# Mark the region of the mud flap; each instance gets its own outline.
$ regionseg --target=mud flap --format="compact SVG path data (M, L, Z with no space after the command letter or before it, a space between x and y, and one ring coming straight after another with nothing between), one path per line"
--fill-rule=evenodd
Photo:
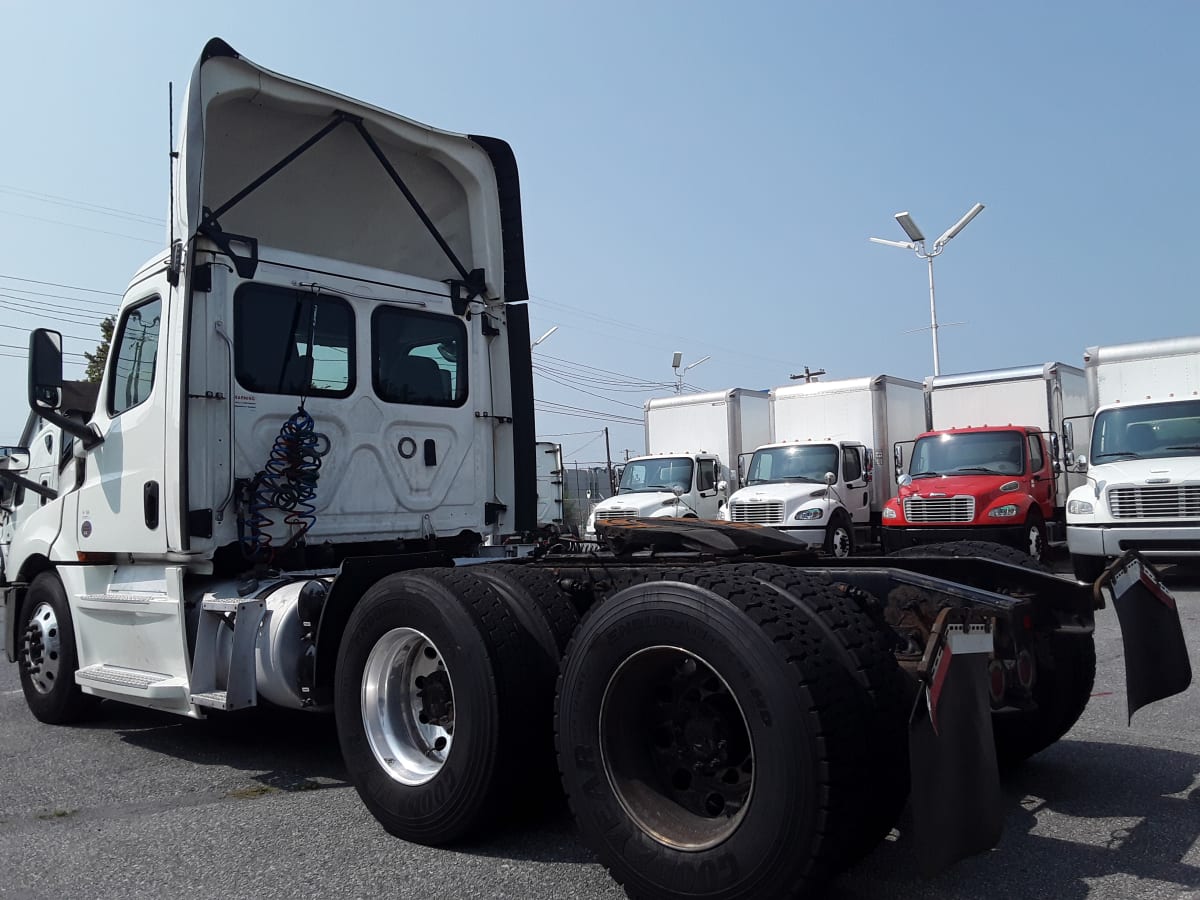
M1181 692L1190 685L1192 672L1175 599L1163 585L1156 571L1133 551L1123 556L1100 577L1097 588L1109 588L1120 624L1124 648L1128 718L1145 705Z
M931 638L922 665L922 685L909 720L911 792L910 798L918 863L923 876L930 877L960 859L989 849L998 843L1003 829L1004 815L988 694L987 668L993 645L989 626L944 624L945 609Z

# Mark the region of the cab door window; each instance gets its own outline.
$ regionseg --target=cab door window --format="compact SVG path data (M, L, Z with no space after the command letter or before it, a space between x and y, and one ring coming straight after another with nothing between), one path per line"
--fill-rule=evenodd
M156 297L126 311L117 329L113 347L114 357L110 372L107 408L110 415L115 416L141 404L149 397L155 381L156 359L161 329L161 299Z
M1044 462L1043 458L1041 440L1039 436L1035 435L1028 435L1028 442L1030 461L1030 471L1035 473L1041 470Z
M699 469L697 477L697 491L702 492L714 490L717 484L716 469L716 464L714 460L708 459L703 459L699 461Z
M846 484L850 484L859 480L862 478L862 462L861 457L857 448L843 448L843 480Z

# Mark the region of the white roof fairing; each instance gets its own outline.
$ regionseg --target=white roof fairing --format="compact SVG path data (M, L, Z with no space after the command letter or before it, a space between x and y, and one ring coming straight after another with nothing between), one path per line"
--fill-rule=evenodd
M261 245L440 281L462 277L356 128L357 119L398 174L465 270L484 269L489 297L502 297L505 281L497 176L488 152L469 137L431 128L383 110L269 71L244 59L217 38L208 43L192 74L186 94L171 214L175 238L193 240L209 212L215 212L222 232L256 238ZM340 121L319 140L234 204L228 202L333 122Z

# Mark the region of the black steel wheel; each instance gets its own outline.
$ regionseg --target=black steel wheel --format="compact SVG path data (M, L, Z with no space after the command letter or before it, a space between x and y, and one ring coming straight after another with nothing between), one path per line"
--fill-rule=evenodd
M853 802L858 713L852 679L810 617L759 580L711 569L692 569L671 580L649 581L622 590L587 614L568 650L559 682L556 717L559 765L571 806L584 838L631 897L641 898L770 898L819 889L835 866L838 837L829 819L844 815Z

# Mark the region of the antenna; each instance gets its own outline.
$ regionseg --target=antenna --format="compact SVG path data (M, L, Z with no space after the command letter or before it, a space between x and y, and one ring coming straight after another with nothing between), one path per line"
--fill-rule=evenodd
M173 125L173 82L168 82L169 182L169 256L167 271L169 284L177 285L182 267L182 251L177 255L174 232L175 217L174 194L174 186L175 162L178 157L178 153L174 148Z

